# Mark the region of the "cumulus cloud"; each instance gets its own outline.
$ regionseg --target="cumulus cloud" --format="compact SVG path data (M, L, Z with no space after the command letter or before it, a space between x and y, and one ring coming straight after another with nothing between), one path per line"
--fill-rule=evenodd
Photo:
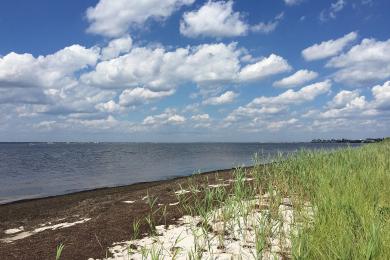
M390 78L390 39L386 41L378 41L374 39L363 39L361 43L352 47L348 52L333 58L326 64L326 67L338 69L334 76L336 81L352 84L366 84L380 80L384 80Z
M81 76L81 81L85 84L105 88L118 89L142 87L155 91L167 91L175 88L179 85L188 82L197 84L199 87L208 88L217 84L230 83L235 83L260 80L268 76L274 75L291 69L287 61L283 58L274 54L255 63L247 65L241 68L240 58L243 53L241 49L238 49L235 43L227 44L220 43L216 44L204 44L193 47L181 48L171 51L167 51L161 47L155 48L141 47L133 48L129 53L110 60L98 63L94 71L86 73Z
M35 113L31 113L31 115L39 113L44 114L53 114L57 115L70 113L91 112L95 109L96 102L108 101L105 98L111 98L113 93L105 91L98 91L86 86L79 84L78 78L78 74L95 65L100 55L100 49L96 47L88 48L78 45L72 45L49 55L36 57L27 53L24 54L10 53L0 58L0 103L17 104L19 105L28 104L35 107L40 105L40 109Z
M317 96L326 93L330 90L332 83L328 80L309 85L302 88L296 91L290 89L277 96L273 97L266 97L264 96L256 98L250 103L253 105L278 105L295 104L299 104L305 102L314 100Z
M188 37L197 37L201 36L212 37L226 37L241 36L247 34L248 26L242 19L239 12L233 12L233 1L209 1L198 10L185 13L180 23L180 33Z
M244 118L248 119L249 118L255 121L261 121L265 118L274 120L277 115L279 115L287 110L289 106L296 105L311 101L315 99L316 97L329 91L331 87L331 81L323 81L306 86L297 91L290 89L280 94L280 95L268 97L264 96L258 97L254 99L245 106L241 106L234 110L225 118L225 122L229 124L242 120Z
M371 88L372 96L372 100L368 100L356 90L352 91L346 90L342 90L335 95L331 101L329 101L324 111L313 113L309 116L318 119L344 119L359 120L373 118L380 116L389 116L390 106L390 80L381 85L377 85Z
M100 103L95 106L95 108L102 112L106 112L111 113L115 112L120 111L121 108L120 105L119 105L112 100L109 101L104 103Z
M91 66L95 65L100 55L100 49L95 47L89 48L89 49L79 45L72 45L52 54L45 56L39 56L35 58L33 55L27 53L23 54L19 54L12 52L0 58L0 87L28 87L41 86L47 88L58 88L75 84L75 78L74 73Z
M283 12L275 16L271 21L258 23L254 25L250 25L243 20L240 13L233 10L233 1L208 1L198 10L185 13L180 23L180 31L182 35L193 38L200 37L213 37L217 38L228 37L233 37L246 35L250 31L264 33L266 34L274 31L284 16Z
M127 89L122 92L119 97L119 104L122 106L130 106L147 103L153 100L161 99L162 98L174 94L174 90L155 92L148 89L137 87L138 88L131 89Z
M287 61L283 58L272 53L270 56L259 61L253 64L250 64L243 67L239 74L239 79L242 81L248 81L259 80L263 78L268 76L277 74L291 70L291 68Z
M153 127L157 127L163 125L180 125L186 122L186 118L183 116L176 114L175 111L167 110L164 113L157 115L150 116L146 117L143 121L143 125L145 125Z
M293 74L278 81L274 82L273 86L282 87L296 87L302 84L309 82L318 77L318 73L313 71L305 70L299 70Z
M262 22L258 24L251 26L251 31L256 32L264 33L266 34L271 32L275 30L284 16L284 15L283 11L282 13L278 14L275 18L268 22Z
M218 96L209 98L204 101L203 100L203 104L210 105L220 105L225 104L232 103L234 100L238 95L238 94L232 91L228 91Z
M210 114L204 113L206 114L200 114L194 115L190 118L195 122L194 127L197 128L207 128L211 126L211 119L209 115Z
M352 102L354 100L359 97L359 93L357 90L351 91L346 90L342 90L336 95L334 97L329 103L328 101L328 106L332 108L340 108L344 107L348 104Z
M149 20L152 19L158 20L165 19L170 16L173 12L184 6L193 4L195 0L145 0L141 1L133 0L100 0L96 6L87 9L86 16L90 24L87 30L87 32L108 37L116 37L124 35L132 27L139 27Z
M162 48L151 48L143 47L133 48L129 53L108 61L103 61L98 64L94 71L82 75L81 79L85 84L97 86L104 88L125 88L142 86L155 91L174 89L179 84L185 82L194 82L200 85L225 82L234 80L240 68L239 59L240 51L236 49L236 44L231 44L227 45L221 43L217 44L206 44L195 47L181 48L169 52Z
M332 108L321 113L319 117L326 118L337 118L349 116L353 115L354 116L359 116L363 115L360 112L366 108L367 104L366 100L364 96L360 96L352 99L347 102L346 103L343 107L336 108Z
M352 32L348 34L347 34L340 38L323 42L319 44L315 44L307 48L302 51L302 55L306 61L310 61L323 59L331 57L336 55L340 53L345 47L356 39L358 35L356 32Z
M0 103L11 106L16 116L27 118L42 118L41 123L36 125L37 129L56 129L70 127L74 129L91 129L96 125L96 129L105 130L111 127L131 131L137 129L136 124L129 124L108 115L113 114L117 115L122 114L136 107L174 94L177 87L188 84L194 84L198 86L204 100L203 104L220 105L232 102L238 94L232 91L224 91L225 84L240 84L261 79L282 72L290 67L282 57L273 54L265 58L244 59L243 56L248 55L248 51L237 47L237 43L225 44L206 44L168 50L161 46L133 47L131 37L126 35L108 42L106 46L88 48L78 45L67 47L53 54L35 57L30 54L19 54L13 53L0 57ZM139 126L151 125L156 126L185 124L186 118L172 111L167 111L161 114L148 117ZM209 127L211 122L194 117L190 127ZM106 122L108 127L103 127Z
M383 85L377 85L372 88L372 93L375 100L374 102L374 106L379 109L383 109L390 110L390 81L386 81Z
M102 49L101 58L103 60L107 60L118 57L120 54L127 53L131 48L132 44L132 40L130 36L126 34L126 36L112 40L109 42L107 46Z

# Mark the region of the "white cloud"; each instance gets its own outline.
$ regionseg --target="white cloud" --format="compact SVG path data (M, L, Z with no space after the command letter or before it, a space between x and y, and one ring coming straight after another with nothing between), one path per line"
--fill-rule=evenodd
M268 129L273 130L278 130L285 127L290 126L291 126L295 125L298 121L298 119L294 118L292 118L287 120L273 121L267 122L265 125Z
M36 124L37 129L68 129L92 131L95 126L96 131L120 129L126 132L141 129L146 125L177 125L186 123L185 117L173 111L167 111L159 115L146 117L143 123L135 124L107 116L111 114L118 116L136 107L174 94L176 88L182 85L195 84L199 89L200 96L204 99L204 104L216 105L231 103L238 94L224 90L227 84L239 84L273 75L289 67L288 63L282 57L272 54L267 58L259 59L251 58L243 60L243 55L248 55L248 51L237 47L236 43L204 44L197 46L167 50L163 47L133 47L130 36L112 40L102 49L96 47L88 48L78 45L73 45L50 55L35 57L30 54L19 54L13 53L0 57L0 103L11 106L14 117L23 117L34 121L30 125ZM195 117L198 121L189 123L191 127L207 127L211 125L212 119L207 122ZM202 103L197 103L198 111ZM277 65L283 65L281 70Z
M262 22L258 24L251 26L251 31L256 32L264 33L267 34L275 30L278 25L283 18L284 17L284 13L283 12L279 14L274 18L274 19L268 22Z
M284 0L285 4L289 6L297 5L303 2L303 0Z
M127 89L122 92L119 97L119 104L122 106L130 106L147 103L153 100L161 99L162 98L174 94L174 90L166 91L155 92L148 89L137 87L138 88L131 89Z
M193 115L191 118L192 120L202 122L206 122L210 121L210 117L209 114L196 114L198 115Z
M95 47L88 49L79 45L72 45L52 54L45 56L39 56L36 58L32 55L27 53L23 54L19 54L12 52L2 57L0 55L0 87L29 87L40 86L48 88L59 88L63 86L70 86L76 83L76 79L74 73L91 66L95 65L99 57L100 49Z
M343 10L347 3L345 0L336 0L335 2L331 3L330 7L321 11L319 18L322 22L324 22L330 19L335 19L338 13Z
M188 37L197 37L201 36L212 37L226 37L241 36L247 34L248 26L241 18L239 12L233 12L233 1L209 1L198 10L185 13L180 23L180 33Z
M384 85L377 85L372 88L372 93L374 97L375 101L374 102L374 106L379 109L386 109L390 110L390 81L388 81L383 84Z
M353 116L355 117L359 117L365 114L371 114L376 111L368 110L368 104L364 96L358 96L353 98L352 98L345 103L344 106L334 107L336 108L331 108L321 113L320 113L319 117L322 118L334 118L349 117Z
M363 5L367 5L372 6L374 4L374 0L362 0L361 3Z
M282 87L296 87L300 85L311 81L316 78L317 78L318 74L317 72L306 70L299 70L293 74L278 81L274 82L273 86Z
M239 107L233 111L223 120L229 124L240 121L240 120L249 118L253 121L263 121L265 117L268 120L274 120L278 116L286 113L283 112L288 111L289 106L296 105L314 100L316 97L329 91L331 87L331 81L324 81L313 84L304 87L297 91L290 89L277 96L267 97L263 96L255 98L251 102L244 106Z
M236 44L231 44L227 45L221 43L217 44L205 44L190 48L179 48L173 51L169 52L162 48L155 48L155 49L144 47L133 48L129 53L108 61L100 62L92 72L82 75L81 79L85 84L97 86L105 88L128 88L141 86L155 91L168 90L173 89L183 82L194 82L199 85L214 84L233 81L237 75L240 68L239 55L242 53L236 48Z
M175 114L175 115L170 116L167 120L168 123L175 124L181 124L185 122L186 120L186 118L182 116L178 115Z
M378 41L374 39L363 39L361 43L352 47L348 52L333 58L327 63L326 67L334 68L338 69L335 74L335 81L344 82L352 84L365 84L381 80L387 80L390 76L390 39L386 41Z
M309 61L323 59L334 56L338 54L349 44L357 38L358 34L355 32L350 32L352 33L347 34L340 38L333 40L325 41L319 44L314 44L314 45L307 48L302 51L302 56L303 56L305 60Z
M220 105L225 104L232 103L234 100L238 95L238 94L232 91L228 91L217 97L213 97L206 99L207 100L203 101L203 104L212 105Z
M194 128L207 128L211 126L211 119L209 115L209 114L204 113L206 114L200 114L194 115L190 118L194 121Z
M351 91L343 90L336 94L332 100L328 104L326 108L323 112L319 113L315 113L311 116L315 118L336 119L347 118L355 120L359 120L367 118L374 118L380 116L389 116L390 106L390 81L386 81L383 85L377 85L371 88L373 98L371 101L367 101L365 96L361 96L357 90Z
M131 26L141 27L148 19L165 19L171 15L175 11L181 7L187 5L191 5L196 0L144 0L140 1L136 0L100 0L96 6L87 9L86 16L90 24L87 30L88 32L109 37L116 37L121 36L127 32Z
M86 73L81 76L81 81L85 84L104 88L119 89L141 87L149 89L153 91L167 91L175 88L179 85L186 83L195 83L199 87L204 89L208 94L217 92L209 90L220 90L215 85L222 85L228 83L239 83L260 80L266 77L286 71L290 70L290 67L285 59L274 54L253 64L249 64L241 69L240 57L245 53L240 49L238 49L235 43L227 45L222 43L216 44L205 44L193 47L181 48L171 51L166 51L163 47L156 48L140 47L134 48L128 53L113 59L98 63L94 71Z
M341 11L345 6L346 5L346 1L344 0L337 0L337 1L331 4L330 12L330 16L331 18L335 18L336 17L336 13Z
M350 103L354 100L359 97L359 92L355 90L354 91L342 90L336 95L334 97L329 103L328 101L328 106L332 108L340 108L344 107L349 103Z
M80 124L86 127L94 129L111 129L118 126L120 123L117 119L110 115L107 118L101 119L86 120L74 119L69 119L68 122L71 123L75 123Z
M297 104L314 100L317 96L326 93L330 90L331 86L331 82L328 80L312 84L302 88L297 91L290 89L277 96L273 97L266 97L264 96L256 98L250 103L253 105L276 105Z
M109 43L106 47L102 49L102 53L101 58L103 60L107 60L112 59L117 57L121 54L126 53L131 49L132 44L132 40L130 36L126 34L126 36L112 40Z
M95 106L95 108L102 112L107 112L111 113L115 112L120 111L121 108L120 105L119 105L112 100L109 101L104 103L100 103Z
M143 121L142 125L147 125L153 127L157 127L163 125L178 125L182 124L186 122L186 118L183 116L177 114L173 111L169 110L167 110L163 113L158 115L150 116L146 117Z
M265 77L273 75L291 70L291 68L287 61L283 58L272 53L270 56L261 60L256 63L247 65L240 70L239 77L240 81L250 81L259 80Z

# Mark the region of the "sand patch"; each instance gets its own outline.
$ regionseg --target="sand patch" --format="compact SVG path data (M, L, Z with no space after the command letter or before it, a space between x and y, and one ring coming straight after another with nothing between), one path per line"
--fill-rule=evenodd
M296 230L296 226L292 204L289 198L282 199L279 205L271 209L269 203L269 194L249 201L236 202L232 205L226 206L213 211L204 219L198 216L184 216L174 225L169 225L167 228L163 225L155 227L158 235L145 237L141 239L116 243L108 250L114 255L108 260L119 259L151 259L153 255L158 255L164 259L257 259L281 259L286 256L291 256L291 234Z
M92 218L85 218L78 221L72 222L66 222L53 225L49 225L51 224L51 222L44 224L39 225L42 226L31 231L26 231L16 234L18 235L7 237L5 238L0 240L1 242L10 243L33 235L47 230L53 230L65 228L84 223L90 220Z

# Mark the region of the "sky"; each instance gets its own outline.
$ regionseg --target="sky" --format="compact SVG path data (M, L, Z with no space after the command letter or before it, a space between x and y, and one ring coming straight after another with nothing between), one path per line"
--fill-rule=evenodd
M390 136L390 0L246 0L214 1L194 0L35 0L2 0L0 6L0 141L119 141L142 142L276 142L309 141L316 138L361 138Z

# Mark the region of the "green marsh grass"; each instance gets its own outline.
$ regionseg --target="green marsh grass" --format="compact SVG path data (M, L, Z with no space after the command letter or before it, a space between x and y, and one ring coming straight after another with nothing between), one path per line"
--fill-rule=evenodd
M270 252L270 236L279 236L282 257L297 259L390 259L390 140L379 143L366 145L355 148L350 147L327 151L323 150L311 151L303 150L287 156L281 154L272 163L261 165L259 156L254 157L255 165L252 169L236 168L229 186L212 187L199 185L193 178L189 178L187 188L188 193L177 195L181 211L201 219L193 231L194 249L186 254L189 259L200 259L205 251L210 251L210 240L216 238L222 249L227 238L244 241L252 233L244 228L252 225L254 237L253 252L253 259L262 259L264 252ZM283 217L280 210L283 205L293 208L293 221L288 235L283 230ZM152 215L156 214L155 207L156 201L152 198L149 202L150 208L149 225L153 230L156 224L151 222ZM212 224L220 223L220 230L213 230ZM256 210L263 213L253 220L253 214ZM195 229L200 227L201 233ZM289 243L285 243L287 236Z

